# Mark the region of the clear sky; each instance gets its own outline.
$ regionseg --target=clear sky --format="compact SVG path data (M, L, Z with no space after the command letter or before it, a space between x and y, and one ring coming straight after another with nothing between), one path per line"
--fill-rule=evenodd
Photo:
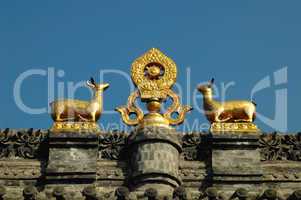
M193 103L194 92L197 85L214 77L218 88L222 82L227 83L233 82L236 84L227 89L226 99L250 99L251 92L259 81L265 78L271 80L271 86L256 92L253 97L257 104L257 111L270 120L269 124L258 118L255 122L263 130L270 131L278 127L285 131L285 117L275 111L277 106L285 111L287 105L288 124L287 131L297 131L301 129L300 119L301 57L301 2L296 0L286 1L270 0L238 1L162 1L158 0L146 1L82 1L78 0L70 1L61 0L47 1L17 1L12 0L0 2L0 67L1 71L0 86L1 95L0 106L0 127L23 128L49 128L53 122L48 114L30 114L21 110L14 100L14 86L17 79L23 73L33 69L38 69L46 73L48 68L65 73L55 77L55 88L59 83L67 85L68 80L77 83L93 76L99 81L99 72L102 70L115 69L129 74L132 61L152 47L158 48L175 61L178 67L178 82L183 90L182 101L195 107L202 105L202 99L197 99L198 105ZM20 90L23 103L34 108L47 107L48 101L47 76L33 75L24 80ZM106 110L112 110L117 106L125 104L130 91L128 82L122 75L115 73L105 73L104 82L109 82L111 86L104 94L104 105ZM189 125L207 123L206 118L195 108L186 118ZM103 114L100 122L105 126L120 120L119 114ZM76 98L88 100L90 93L86 88L81 88L75 94ZM280 84L274 72L282 69L280 76L286 76L284 72L287 70L287 80L280 77ZM276 95L276 91L287 91L287 103L283 97ZM59 96L59 91L55 89L55 97ZM278 121L273 120L277 114ZM281 99L276 103L277 97Z

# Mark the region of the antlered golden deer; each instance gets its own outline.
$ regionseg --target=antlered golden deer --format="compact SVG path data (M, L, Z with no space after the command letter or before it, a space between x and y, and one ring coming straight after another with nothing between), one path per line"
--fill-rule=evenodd
M233 101L219 102L213 99L212 84L213 86L214 79L213 79L207 84L198 86L198 91L200 91L203 95L203 105L207 119L212 123L215 122L253 122L255 118L256 114L256 105L254 102L250 101L243 101L239 100L237 101Z
M99 118L101 114L103 107L103 98L102 94L105 89L108 88L109 84L105 83L106 84L96 84L93 78L91 78L90 81L87 81L87 85L94 90L94 97L89 101L85 101L73 99L67 99L59 100L55 101L50 104L52 112L52 116L53 120L57 122L72 121L79 121L96 122Z

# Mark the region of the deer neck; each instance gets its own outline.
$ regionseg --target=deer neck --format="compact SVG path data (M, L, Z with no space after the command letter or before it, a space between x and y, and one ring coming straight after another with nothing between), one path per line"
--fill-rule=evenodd
M203 93L203 98L204 102L211 102L213 100L212 95L212 91L208 92L210 91Z
M205 110L206 108L209 109L213 109L213 107L215 107L217 103L213 98L212 91L207 91L209 92L205 92L203 95L203 99Z
M100 103L102 102L102 91L97 91L99 90L95 91L93 99L90 101Z

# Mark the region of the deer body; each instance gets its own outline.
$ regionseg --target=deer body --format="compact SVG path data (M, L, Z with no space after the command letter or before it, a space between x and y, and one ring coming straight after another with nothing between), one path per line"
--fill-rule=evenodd
M87 81L87 85L93 89L94 91L94 97L89 101L84 101L73 99L68 99L58 100L51 103L52 116L53 120L57 122L70 121L85 121L96 122L99 118L101 114L103 106L103 99L102 94L104 90L105 89L110 85L108 84L95 84L94 80L92 78L91 81Z
M249 101L233 101L219 102L213 99L212 94L212 89L211 85L213 84L213 80L207 85L202 85L198 87L198 89L203 95L203 105L207 119L211 122L253 122L255 118L256 106L257 105L253 102Z

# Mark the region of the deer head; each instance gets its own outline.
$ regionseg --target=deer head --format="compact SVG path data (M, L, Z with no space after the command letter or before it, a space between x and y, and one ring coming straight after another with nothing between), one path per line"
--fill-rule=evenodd
M199 89L197 90L204 94L207 93L211 92L212 90L212 86L214 83L214 78L212 78L209 82L208 84L203 85L199 85L197 89Z
M87 85L94 90L99 91L103 91L109 87L109 84L108 83L100 84L96 84L93 78L91 76L91 79L86 82Z

